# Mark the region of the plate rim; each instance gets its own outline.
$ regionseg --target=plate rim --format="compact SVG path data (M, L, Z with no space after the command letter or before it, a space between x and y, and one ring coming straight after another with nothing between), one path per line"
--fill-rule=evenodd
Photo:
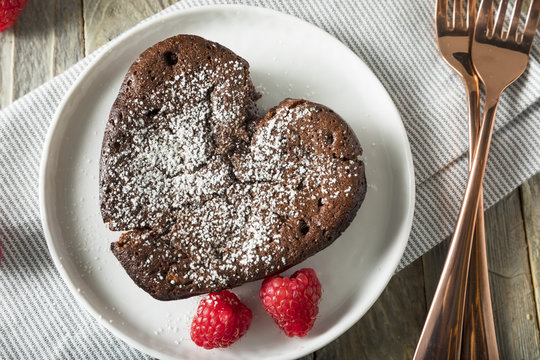
M404 138L406 143L405 159L407 164L404 173L407 182L404 186L408 191L408 196L405 196L407 213L398 234L394 237L395 241L393 247L400 245L391 260L392 271L381 278L379 289L368 304L364 313L356 307L325 333L320 335L320 340L315 347L301 348L293 353L267 358L271 359L285 359L291 356L301 357L313 352L325 346L340 336L364 316L379 298L393 276L398 266L406 248L412 227L415 205L416 190L413 158L409 140L401 115L387 90L374 73L354 51L334 36L310 22L287 13L265 7L236 4L215 4L173 10L169 13L153 18L148 18L124 32L96 51L105 50L98 54L77 77L58 105L49 125L41 156L39 174L39 198L40 218L48 249L54 264L62 279L78 303L102 326L125 343L146 354L160 358L171 358L171 357L132 338L108 323L77 289L71 280L67 271L61 263L53 241L49 223L51 219L47 209L45 185L47 172L50 162L52 141L55 137L61 117L70 99L77 91L97 65L117 46L136 33L141 32L157 23L164 22L179 15L189 16L191 14L213 11L241 11L260 12L286 18L290 21L296 22L308 27L319 35L328 38L353 55L359 66L364 67L367 72L371 74L387 97L391 109L399 119L399 130Z

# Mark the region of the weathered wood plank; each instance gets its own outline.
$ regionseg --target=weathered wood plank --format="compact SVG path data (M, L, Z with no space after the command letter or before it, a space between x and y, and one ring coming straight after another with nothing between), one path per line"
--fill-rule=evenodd
M0 34L0 108L3 108L10 104L13 100L13 79L14 75L13 70L14 42L15 44L14 29L9 29Z
M22 96L51 78L53 74L53 63L52 59L54 44L54 24L55 0L31 1L19 18L14 29L16 40L14 46L13 69L14 76L13 89L13 98L14 100Z
M540 359L540 339L532 285L526 239L518 189L515 190L486 213L486 234L492 296L494 316L500 354L502 359Z
M0 34L0 104L3 108L14 100L32 90L81 59L84 54L83 47L83 39L82 0L67 1L57 0L45 0L37 2L30 2L23 12L14 28Z
M537 312L537 319L540 319L540 172L532 178L524 183L521 187L522 204L525 226L531 272Z
M315 359L319 360L348 359L411 359L426 316L426 307L424 293L424 285L423 270L421 261L417 261L412 264L394 276L381 296L365 316L343 335L327 346L315 353Z
M446 239L427 253L422 258L424 273L425 291L426 303L429 309L438 284L443 267L450 244L450 239Z
M88 54L138 23L142 20L154 14L177 1L173 0L131 0L127 1L123 0L84 0L84 6L85 36L86 54Z
M55 8L54 25L53 69L53 75L59 74L84 57L84 43L83 0L72 0L68 1L60 0L56 0Z

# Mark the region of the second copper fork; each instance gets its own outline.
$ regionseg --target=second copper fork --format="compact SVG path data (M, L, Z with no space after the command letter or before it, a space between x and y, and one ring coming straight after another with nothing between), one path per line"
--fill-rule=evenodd
M461 346L463 341L464 357L471 358L480 353L483 358L498 359L498 353L491 304L485 240L482 201L479 201L475 230L472 237L461 242L453 241L446 262L455 264L455 271L443 273L439 286L458 286L455 298L450 308L441 309L435 297L415 356L418 359L436 357L459 357ZM476 14L476 0L469 0L463 4L462 0L455 0L451 14L446 0L438 0L436 15L437 40L442 57L461 78L467 93L469 124L469 164L470 166L480 124L479 85L478 78L472 64L470 49ZM459 278L465 278L468 286L459 283ZM442 320L439 324L435 323Z
M470 246L470 261L467 280L466 294L463 315L463 327L461 339L461 353L464 358L471 359L499 359L494 323L489 281L484 221L483 199L482 190L480 190L475 229ZM452 18L450 23L447 15L448 5L446 0L439 0L436 13L437 37L440 53L445 60L460 76L466 89L469 119L468 123L469 137L469 170L472 163L473 151L475 146L480 125L479 82L472 63L470 47L472 40L476 18L476 0L469 0L463 5L461 0L456 0L453 5ZM461 338L457 337L456 342Z

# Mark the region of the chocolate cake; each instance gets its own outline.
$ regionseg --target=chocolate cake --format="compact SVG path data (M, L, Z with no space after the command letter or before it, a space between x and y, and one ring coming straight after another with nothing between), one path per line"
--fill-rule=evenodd
M283 271L330 245L351 223L365 196L366 185L360 145L355 135L342 118L325 106L304 100L285 99L262 118L257 118L255 103L258 97L250 78L248 63L225 47L195 36L180 35L162 41L143 52L130 68L111 111L105 131L100 164L100 197L102 217L111 230L127 231L110 248L134 282L154 297L161 300L179 299L233 287Z

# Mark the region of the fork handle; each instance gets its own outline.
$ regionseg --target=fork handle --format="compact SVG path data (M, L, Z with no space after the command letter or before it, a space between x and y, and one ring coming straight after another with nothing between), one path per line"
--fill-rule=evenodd
M472 241L472 249L468 274L465 306L463 322L461 353L461 359L474 360L490 359L495 360L499 359L494 323L491 299L488 269L485 234L483 200L483 190L480 188L475 228ZM475 75L464 79L465 86L469 93L468 101L469 113L469 172L472 165L475 146L477 141L478 133L481 124L480 117L480 108L478 92L478 79Z
M414 359L458 359L460 355L463 324L463 315L470 256L472 248L472 237L475 225L477 209L479 202L479 192L481 188L487 160L496 110L500 93L499 91L496 97L486 93L486 110L475 149L468 181L463 200L447 257L438 286L433 299L415 354Z
M463 326L463 330L461 350L461 359L474 360L480 360L484 359L497 360L499 359L490 292L486 247L484 229L483 206L482 191L481 189L474 237L468 275L468 281Z

